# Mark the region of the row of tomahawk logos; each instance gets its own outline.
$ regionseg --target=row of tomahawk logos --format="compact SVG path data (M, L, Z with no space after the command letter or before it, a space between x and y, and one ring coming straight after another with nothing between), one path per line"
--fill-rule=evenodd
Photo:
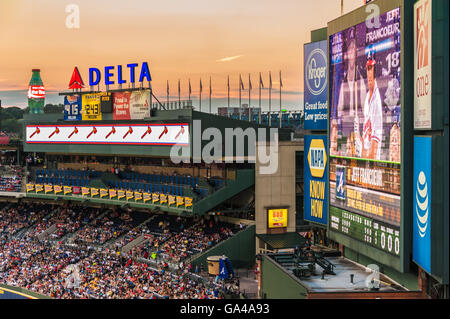
M187 122L177 124L135 124L131 125L127 124L113 125L61 125L57 126L47 125L27 125L26 130L28 143L50 142L68 143L72 142L84 143L94 142L105 143L113 142L122 143L126 143L169 144L185 144L189 143L189 131Z

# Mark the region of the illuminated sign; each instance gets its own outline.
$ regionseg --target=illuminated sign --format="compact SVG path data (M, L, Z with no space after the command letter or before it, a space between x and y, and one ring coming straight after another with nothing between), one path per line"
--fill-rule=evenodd
M305 171L304 175L305 179L304 198L304 219L312 222L319 223L323 225L327 225L328 193L327 179L328 173L327 156L325 147L327 139L327 136L323 135L305 135L305 151L308 155L305 158L305 163L304 167Z
M82 97L82 111L81 109L82 116L82 120L102 120L102 116L100 102L101 104L100 98L100 94L83 94Z
M268 209L268 228L280 228L287 227L287 224L288 210L285 208L281 209Z
M328 114L327 89L328 80L327 67L327 40L311 43L304 45L304 68L305 72L304 77L304 99L305 121L304 120L305 129L310 130L326 130Z
M400 122L402 109L401 92L402 70L400 69L402 56L401 47L401 26L400 7L379 15L379 23L368 26L365 21L329 36L329 95L330 107L329 130L329 175L330 229L394 255L400 256L401 194L401 146L402 134Z
M42 99L45 98L45 90L44 86L36 85L30 85L28 89L28 93L27 95L29 99L32 98Z
M61 144L106 144L129 145L178 145L185 146L189 145L189 123L170 123L168 124L128 124L74 125L65 124L63 125L26 125L26 131L27 137L25 142L30 143Z
M432 138L424 136L414 136L414 153L413 206L413 229L412 233L413 241L413 252L412 256L414 261L427 272L431 274L431 224L432 212L431 207L432 201L431 184L431 170Z
M71 89L80 89L84 88L84 83L77 67L75 67L70 80L68 88Z
M81 95L69 95L64 97L64 120L67 121L74 120L78 121L82 120L82 102Z
M414 94L414 129L431 129L432 99L432 0L419 0L414 5Z
M327 161L327 157L324 143L323 139L312 139L310 145L307 157L310 171L313 177L322 178L324 174L326 167Z
M145 80L149 82L151 81L151 77L148 64L147 62L143 62L139 70L138 63L133 63L127 64L125 69L122 65L118 65L116 70L114 66L108 66L104 67L104 82L105 86L116 84L122 85L120 84L130 83L132 84L136 82L136 78L138 75L138 82L143 83ZM98 85L102 79L102 75L100 69L93 67L89 68L89 85L92 86ZM128 83L125 79L125 74L129 75L128 76ZM116 78L116 82L114 81Z

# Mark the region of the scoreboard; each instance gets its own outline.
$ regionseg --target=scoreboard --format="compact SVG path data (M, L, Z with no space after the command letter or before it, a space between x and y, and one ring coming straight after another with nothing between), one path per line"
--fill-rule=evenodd
M355 239L394 255L399 256L400 252L400 227L385 223L372 218L367 217L347 211L342 210L334 207L330 207L330 227L331 229L345 234Z

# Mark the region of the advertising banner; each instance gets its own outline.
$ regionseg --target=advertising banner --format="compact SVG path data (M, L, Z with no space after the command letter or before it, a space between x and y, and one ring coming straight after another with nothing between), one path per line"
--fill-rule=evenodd
M143 195L143 199L144 203L150 200L151 200L151 194L149 193L144 192Z
M113 95L113 119L116 120L129 120L131 119L130 112L130 104L131 92L114 92Z
M98 94L83 94L82 97L82 120L102 120L102 116L100 104L100 95Z
M413 210L413 261L426 271L431 274L431 189L432 184L431 167L432 141L431 137L424 137L414 136L414 164L413 197L414 201Z
M414 5L414 93L414 129L432 129L432 121L431 117L432 111L432 0L419 0Z
M113 95L113 120L129 120L142 119L150 117L150 90L138 90L140 91L124 92L115 92Z
M123 190L118 190L117 192L117 196L119 200L125 197L125 191Z
M69 95L64 97L64 120L67 121L81 121L82 119L82 100L81 95Z
M35 188L36 193L43 191L43 185L39 184L37 184L36 183Z
M330 107L329 178L330 228L392 254L399 255L400 251L401 156L401 79L402 73L400 67L401 49L400 8L380 14L378 24L361 23L329 36L329 74L330 80L329 95Z
M327 130L328 109L327 94L328 79L327 68L328 55L327 52L327 40L306 44L304 46L304 114L304 128L307 130Z
M152 196L152 203L158 202L159 200L159 194L155 193L153 193Z
M168 206L169 206L176 203L176 196L170 195L168 195Z
M34 191L34 184L26 184L26 191L29 192Z
M185 146L189 145L189 127L188 123L152 124L124 124L72 125L26 125L27 143L36 143L77 144L92 144L149 145L162 145L160 146L175 145Z
M328 158L326 149L327 141L327 135L305 135L304 140L305 145L304 170L305 168L304 177L305 182L304 193L304 219L313 222L318 223L323 225L327 225L328 219L327 215L328 203L328 189L327 185L328 167Z
M280 228L287 227L287 224L288 210L283 208L284 209L269 209L268 212L268 228Z
M42 85L31 85L28 87L28 91L27 95L28 99L33 99L31 98L37 99L41 99L45 98L45 87Z
M150 117L150 106L149 108L150 100L150 90L141 90L139 91L134 91L131 93L130 102L130 116L132 120L137 119L142 119Z

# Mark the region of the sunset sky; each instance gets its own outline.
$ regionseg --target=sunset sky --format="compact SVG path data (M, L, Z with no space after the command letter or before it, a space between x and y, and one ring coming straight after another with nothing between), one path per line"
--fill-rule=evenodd
M163 1L145 0L0 0L0 98L4 107L14 105L25 107L27 103L25 90L31 77L31 69L39 67L47 93L46 103L63 103L63 99L56 92L66 91L74 66L78 66L84 81L87 85L89 67L103 68L108 65L148 62L153 80L152 84L156 97L166 101L166 80L170 85L170 92L173 99L178 99L177 81L181 80L182 98L187 97L189 77L192 85L194 106L198 103L199 78L203 81L202 107L207 108L209 96L209 76L212 80L214 106L226 106L226 79L229 74L232 88L233 106L237 106L239 73L247 90L249 72L252 79L252 106L257 106L259 72L262 72L264 84L268 87L268 72L272 72L273 87L272 105L279 108L278 74L281 69L283 80L283 107L290 110L303 108L303 44L310 41L310 30L326 27L327 23L340 15L340 0L190 0L167 0ZM77 4L80 10L80 28L67 29L66 22L68 14L65 10L68 4ZM344 13L348 12L362 5L363 0L344 0ZM267 110L267 91L263 91L263 110ZM248 90L242 93L243 103L248 102Z

